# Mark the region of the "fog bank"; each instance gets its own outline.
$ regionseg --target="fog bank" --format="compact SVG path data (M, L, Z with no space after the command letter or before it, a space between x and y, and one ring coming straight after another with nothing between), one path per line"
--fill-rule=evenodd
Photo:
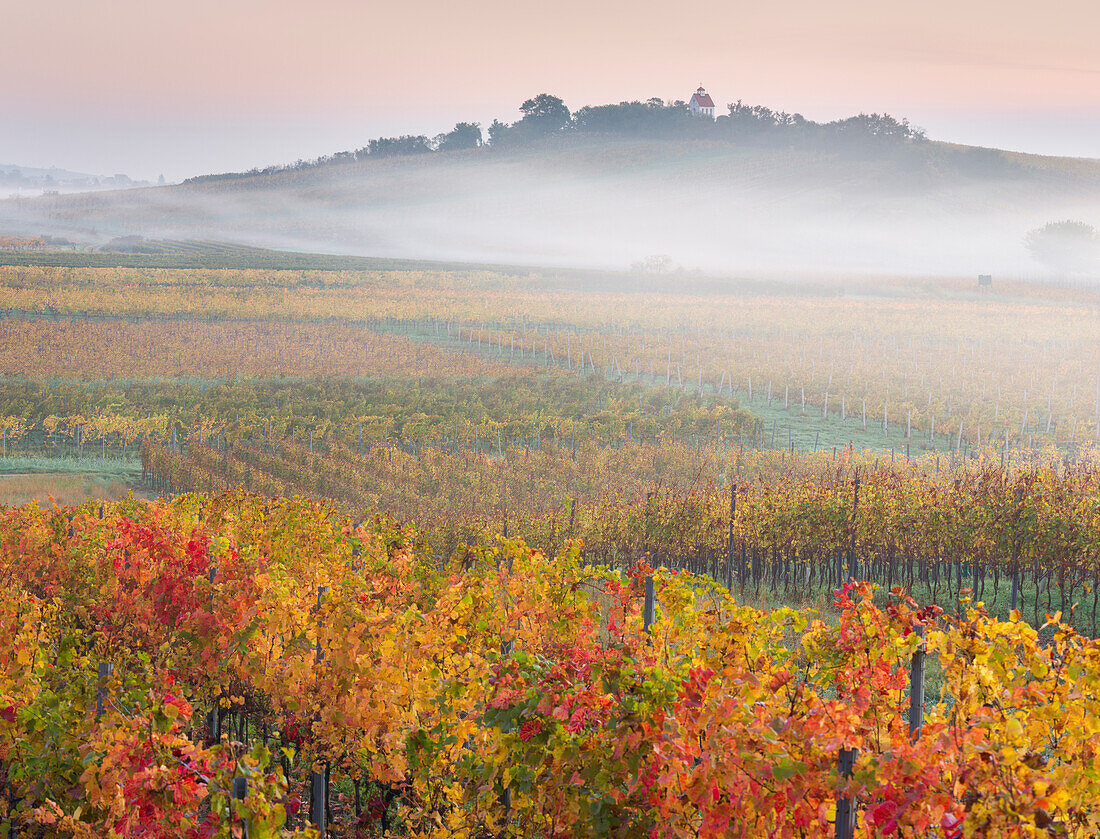
M1100 161L1034 157L935 143L897 153L863 156L806 149L763 149L704 143L586 139L505 153L484 149L416 157L343 163L320 168L152 189L0 202L0 228L7 232L62 235L93 245L118 236L229 241L275 248L404 258L621 269L656 253L669 256L672 264L713 273L770 276L853 274L960 275L986 273L1040 279L1045 271L1023 247L1026 232L1048 222L1072 217L1100 227Z

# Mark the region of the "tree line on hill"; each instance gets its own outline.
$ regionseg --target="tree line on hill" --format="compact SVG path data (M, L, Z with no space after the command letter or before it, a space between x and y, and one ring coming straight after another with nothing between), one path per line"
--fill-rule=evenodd
M520 104L521 119L510 124L494 120L484 135L478 122L458 122L451 131L431 137L424 135L405 135L372 139L363 148L251 171L197 176L183 183L191 183L314 168L348 162L485 148L513 150L561 136L607 136L628 139L681 139L722 141L758 145L816 145L829 150L865 153L925 142L925 131L887 114L865 113L826 123L815 122L795 113L789 113L738 101L728 105L728 113L713 119L692 115L683 101L666 102L659 98L583 107L573 113L558 96L542 93Z

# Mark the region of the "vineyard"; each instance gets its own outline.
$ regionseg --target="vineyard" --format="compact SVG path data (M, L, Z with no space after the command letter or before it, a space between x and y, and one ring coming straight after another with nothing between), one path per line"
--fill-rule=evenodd
M13 838L178 836L509 837L1092 837L1100 821L1095 763L1100 675L1100 337L1095 293L1002 286L982 297L957 283L864 282L845 290L677 278L361 265L347 261L306 268L268 254L258 268L182 268L121 260L109 266L0 265L0 470L32 486L134 486L156 498L0 506L0 820Z
M480 375L504 365L519 364L609 380L663 385L744 404L772 416L768 446L791 448L795 431L809 424L829 440L857 440L860 447L953 451L990 445L1037 449L1053 443L1068 449L1100 440L1100 337L1093 325L1099 302L1094 293L1065 291L1043 300L1016 286L1005 297L978 296L946 284L918 293L900 283L858 288L855 296L709 284L696 292L582 290L574 279L554 283L490 271L323 271L0 268L0 307L8 312L0 370L11 376L99 379L161 376L217 379L236 375L363 376L377 370L429 376L434 371ZM386 342L378 333L397 334L406 344ZM454 357L463 349L470 362Z
M566 441L573 446L589 442L617 446L639 439L747 440L753 446L763 431L759 420L728 401L639 384L618 385L595 378L578 379L557 371L545 373L488 364L379 334L379 363L362 369L373 371L370 378L296 377L73 382L22 380L0 382L0 426L5 455L16 450L79 455L88 445L100 453L135 457L142 441L170 444L289 443L347 447L361 452L379 442L414 452L426 446L477 451L540 447L544 441ZM401 371L414 368L425 375Z
M972 603L956 618L894 594L881 601L863 584L838 588L833 622L785 609L762 612L737 604L707 580L682 571L656 572L652 618L644 606L648 568L639 564L619 572L582 562L575 543L552 559L508 539L443 561L414 547L415 534L387 525L355 527L325 506L233 493L95 510L10 509L0 520L4 652L0 669L0 759L10 796L7 818L18 835L61 836L262 836L305 835L317 825L333 836L833 836L834 820L849 819L855 836L1092 836L1100 819L1094 763L1100 648L1051 617L1048 644L1019 616L996 621ZM911 696L910 681L928 657L925 702Z
M582 541L585 560L623 569L640 561L708 576L742 600L781 602L827 600L832 590L850 578L875 581L888 590L897 585L949 610L968 590L1003 615L1020 608L1037 625L1049 610L1064 610L1068 622L1093 635L1100 634L1100 470L1091 459L1069 466L1032 461L1009 465L987 458L964 466L926 457L914 462L881 463L867 457L799 456L718 448L713 442L705 449L684 442L576 449L554 443L508 454L428 448L414 454L379 445L363 456L342 446L321 454L301 445L215 447L191 446L184 453L150 444L142 451L145 471L176 489L218 492L242 486L267 496L330 498L339 508L361 518L379 510L417 525L424 547L446 557L465 544L491 544L497 532L516 536L553 554L573 539Z

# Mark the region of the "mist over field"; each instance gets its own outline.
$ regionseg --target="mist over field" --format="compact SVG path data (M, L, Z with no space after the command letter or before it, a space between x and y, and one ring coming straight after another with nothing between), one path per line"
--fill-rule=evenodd
M572 137L513 150L484 148L394 158L339 161L323 166L207 180L170 187L0 202L0 227L30 234L55 234L95 246L120 236L228 241L272 248L417 259L622 269L656 254L668 255L671 265L710 273L791 277L847 274L966 275L985 273L1039 280L1051 275L1025 249L1026 232L1049 222L1072 218L1100 225L1100 161L1032 156L932 142L894 149L863 151L742 146L707 142Z

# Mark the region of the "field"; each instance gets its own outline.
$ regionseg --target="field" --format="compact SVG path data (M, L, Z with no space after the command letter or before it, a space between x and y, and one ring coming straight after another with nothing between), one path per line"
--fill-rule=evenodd
M848 805L856 836L1094 836L1100 817L1093 761L1100 744L1094 695L1100 680L1100 293L1003 285L984 295L964 282L882 280L803 286L693 278L320 261L201 248L178 264L171 253L0 267L0 767L12 830L23 836L240 836L304 835L322 816L335 836L832 836Z
M98 499L117 501L136 491L142 495L142 487L136 486L129 480L130 474L118 476L83 473L22 473L2 472L0 476L0 506L16 506L33 502L45 507L54 503L63 506L78 506L89 500Z

